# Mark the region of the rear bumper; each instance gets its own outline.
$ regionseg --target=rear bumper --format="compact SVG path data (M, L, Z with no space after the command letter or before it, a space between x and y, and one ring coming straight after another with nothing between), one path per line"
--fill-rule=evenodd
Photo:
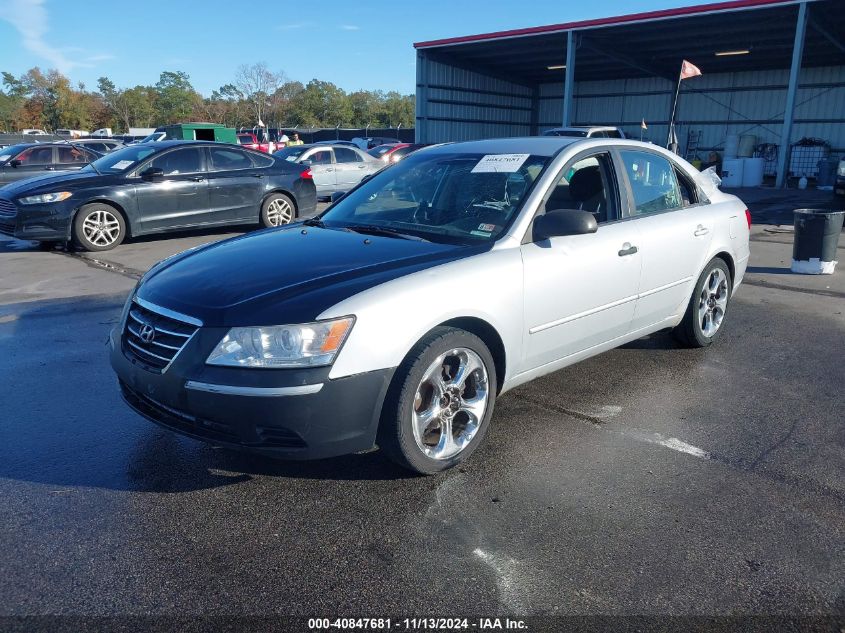
M131 408L154 423L181 434L219 446L290 459L316 459L367 450L373 448L383 401L394 370L382 370L336 380L328 380L329 367L301 370L263 370L232 368L210 368L204 365L205 355L195 353L204 336L190 342L176 360L162 373L152 372L130 358L122 349L120 332L116 330L111 335L111 363L118 376L122 397Z

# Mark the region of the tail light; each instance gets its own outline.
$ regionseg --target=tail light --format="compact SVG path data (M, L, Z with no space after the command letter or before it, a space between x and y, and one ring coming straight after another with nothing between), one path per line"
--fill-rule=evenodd
M752 223L752 218L749 210L747 209L746 208L745 212L748 228L750 230Z
M307 168L300 173L300 178L303 179L309 180L313 180L313 176L310 168Z

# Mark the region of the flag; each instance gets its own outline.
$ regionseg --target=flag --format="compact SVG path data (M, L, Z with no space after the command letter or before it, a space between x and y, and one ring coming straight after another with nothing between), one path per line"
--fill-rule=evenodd
M701 71L698 67L686 60L683 60L680 75L680 79L686 79L702 75Z
M648 128L644 119L644 117L641 122L641 129L645 130L649 129Z

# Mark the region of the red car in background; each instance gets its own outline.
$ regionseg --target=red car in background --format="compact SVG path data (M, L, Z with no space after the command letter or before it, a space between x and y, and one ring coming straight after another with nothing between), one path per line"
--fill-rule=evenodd
M267 153L272 153L277 149L276 144L271 141L265 142L260 142L257 136L253 133L246 133L242 132L237 134L238 143L243 146L251 149Z
M403 158L408 154L419 149L427 146L429 144L403 143L393 143L376 146L367 152L374 157L379 159L384 162L390 164L397 162Z

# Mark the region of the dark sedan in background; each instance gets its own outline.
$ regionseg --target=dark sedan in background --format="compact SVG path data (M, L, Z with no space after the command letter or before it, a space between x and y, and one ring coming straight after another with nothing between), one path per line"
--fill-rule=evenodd
M25 143L14 145L0 149L0 185L43 174L47 172L74 170L80 169L99 158L101 154L88 148L65 142L59 143Z
M79 171L45 175L0 187L0 232L17 238L44 242L73 241L78 247L92 251L108 250L120 244L125 237L193 228L253 223L268 227L286 224L299 215L313 213L316 205L316 192L310 168L233 145L190 141L165 141L130 146L102 157Z

